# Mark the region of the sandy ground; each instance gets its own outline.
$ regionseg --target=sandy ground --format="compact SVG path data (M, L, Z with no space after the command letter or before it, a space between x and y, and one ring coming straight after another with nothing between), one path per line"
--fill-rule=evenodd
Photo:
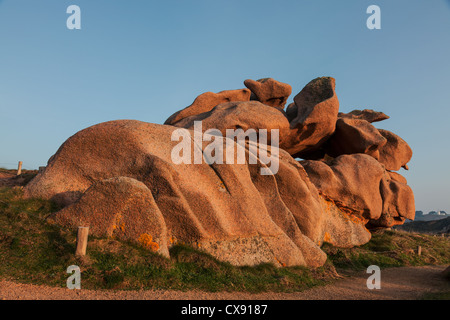
M443 278L442 272L446 266L427 266L423 267L413 267L391 268L381 270L381 289L369 290L365 284L369 275L362 271L326 286L313 288L302 292L294 293L275 293L271 292L256 294L237 292L221 292L215 293L196 291L187 292L166 290L128 291L86 290L73 290L26 284L21 284L9 281L0 280L0 299L5 300L123 300L231 300L343 300L385 300L408 299L419 299L424 293L450 291L450 283Z

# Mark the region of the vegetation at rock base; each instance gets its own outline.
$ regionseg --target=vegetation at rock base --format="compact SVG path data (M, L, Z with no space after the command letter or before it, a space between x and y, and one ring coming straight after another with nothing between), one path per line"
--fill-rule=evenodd
M450 300L450 291L446 292L428 293L424 295L423 294L422 300Z
M403 231L396 231L386 230L373 234L371 240L366 244L359 247L349 248L337 248L327 244L321 248L327 253L329 261L337 268L360 270L366 268L371 265L377 265L381 268L392 267L429 265L431 264L442 265L450 264L450 239L447 237L428 235L416 233L410 233ZM421 248L421 255L417 255L417 249L419 245Z
M36 170L30 170L22 169L22 171L21 175L16 176L17 170L8 169L1 167L0 168L0 178L4 175L8 176L12 176L12 178L6 180L6 182L12 182L9 184L15 185L19 184L21 185L25 185L30 181L37 175L38 171ZM4 187L3 186L0 180L0 187Z
M23 199L21 188L0 188L0 278L13 279L19 282L50 285L64 287L69 276L65 271L69 265L78 265L82 272L82 288L91 289L144 289L157 288L187 290L196 289L211 291L219 291L223 290L259 292L264 291L296 291L323 284L330 279L335 269L330 265L314 270L303 267L278 268L270 264L263 264L251 267L237 267L217 260L210 255L187 246L177 245L172 247L170 253L171 259L160 256L139 245L115 240L89 237L87 255L81 258L75 257L76 235L74 231L62 229L43 220L51 213L59 210L57 206L50 201L38 199Z
M90 237L86 257L75 257L76 235L73 230L66 230L46 222L45 218L51 213L60 209L50 201L39 199L23 199L21 187L2 187L0 191L0 278L13 280L26 283L43 284L64 287L69 276L66 272L67 267L74 264L80 266L82 273L82 289L175 289L184 290L197 289L209 291L240 291L259 292L266 291L285 292L300 291L311 287L328 283L337 277L336 269L349 269L360 270L374 263L383 267L450 263L450 239L396 231L388 231L374 234L372 240L364 246L348 249L336 248L326 243L323 248L330 258L323 267L315 269L303 267L287 267L279 268L269 264L262 264L255 266L238 267L219 261L210 255L187 246L179 245L173 246L170 251L170 260L136 244L109 239L103 239ZM422 255L418 256L414 251L419 244L422 248Z

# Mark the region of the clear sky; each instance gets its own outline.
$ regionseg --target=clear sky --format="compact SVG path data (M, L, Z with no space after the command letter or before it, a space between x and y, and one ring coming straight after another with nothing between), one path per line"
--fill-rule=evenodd
M243 88L243 80L270 77L293 86L293 97L311 80L319 76L336 77L336 88L342 111L369 108L385 112L392 118L375 125L401 135L414 150L409 172L403 171L415 193L417 210L450 210L449 180L450 92L450 2L445 0L370 0L323 1L279 0L166 0L162 1L142 0L117 1L107 0L0 0L0 167L16 168L19 160L24 161L24 168L35 169L46 164L49 158L67 138L82 129L100 122L119 119L134 119L161 124L174 112L190 104L201 92ZM81 8L81 30L70 30L66 28L67 7L73 3ZM370 30L366 27L367 7L376 3L381 9L381 30Z

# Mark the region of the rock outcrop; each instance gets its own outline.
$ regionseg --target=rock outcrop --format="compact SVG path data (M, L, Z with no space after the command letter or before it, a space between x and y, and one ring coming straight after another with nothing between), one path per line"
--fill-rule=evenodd
M380 134L385 137L387 141L385 145L380 149L379 161L384 164L387 170L399 171L402 167L407 170L408 168L407 164L410 160L412 156L412 150L408 144L399 136L387 130L379 129Z
M284 109L286 102L292 91L292 87L288 84L282 83L271 78L264 78L256 81L249 79L245 80L244 84L252 93L251 100L256 100L264 104L277 108Z
M185 118L173 125L175 126L194 130L195 121L201 121L202 127L202 132L209 131L212 135L211 129L218 130L222 136L226 136L226 129L234 130L241 129L245 132L250 129L255 131L256 135L263 129L267 130L267 144L271 143L271 131L276 129L279 133L279 139L285 136L289 129L289 123L282 111L268 106L262 103L255 101L250 101L246 102L231 102L219 104L211 110L207 112Z
M343 113L339 112L337 117L344 119L352 119L365 120L371 123L381 121L388 119L389 119L389 116L388 116L382 112L378 112L370 109L366 109L362 110L354 110L348 113Z
M339 113L334 78L324 77L311 81L294 99L284 113L283 108L291 92L291 86L271 79L245 80L246 89L202 94L188 107L174 114L162 125L132 120L120 120L101 123L80 131L68 139L50 159L47 166L25 187L25 196L51 199L61 204L64 208L48 217L48 221L73 229L81 225L89 226L93 235L135 242L168 258L170 247L178 243L188 244L235 265L252 265L267 262L280 266L303 265L316 267L324 264L326 257L320 246L326 242L339 247L352 247L367 243L371 237L370 229L387 228L414 218L414 196L404 177L394 171L406 166L413 153L405 141L389 131L376 128L370 123L388 118L383 113L370 110L355 110L347 114ZM235 132L239 131L256 133L240 142ZM227 137L227 129L235 134Z
M153 251L168 257L167 230L164 219L155 202L151 192L143 182L127 177L116 177L98 181L88 188L78 201L66 207L57 213L50 216L48 220L63 226L75 229L79 226L90 226L90 234L99 237L113 237L120 240L132 240L147 246Z
M342 155L327 163L321 161L307 160L301 162L311 180L320 192L325 196L338 203L341 207L350 209L358 214L361 218L370 219L378 219L382 212L382 198L379 190L381 181L385 171L382 165L376 160L370 156L363 154L353 154L351 155Z
M382 214L379 219L370 222L369 227L379 227L383 228L403 224L406 219L414 220L415 214L414 196L411 188L406 183L406 179L399 175L393 177L391 172L386 172L382 180L381 185L380 192L383 199L383 207Z
M339 103L335 91L335 79L328 77L314 79L294 97L294 106L290 106L289 110L293 117L290 123L290 131L281 147L293 155L300 158L307 157L308 153L316 150L331 137L335 130L339 107Z
M355 154L359 153L371 155L376 159L378 159L380 154L380 149L388 142L372 124L365 120L346 118L339 118L336 123L336 129L334 133L326 143L325 150L326 154L335 157L344 154Z
M284 265L321 265L327 257L312 240L302 234L292 214L280 198L274 176L263 176L258 172L263 163L226 165L201 163L193 164L173 164L171 152L177 143L171 140L172 132L178 128L128 120L122 120L98 124L79 132L67 140L52 158L45 171L29 184L26 191L28 196L51 198L68 206L51 218L73 227L76 223L66 223L67 217L76 212L83 212L81 216L75 215L73 222L95 224L99 216L108 221L94 227L95 234L107 234L118 215L123 216L123 209L108 197L100 197L96 204L107 211L101 214L91 208L93 195L101 194L105 188L91 187L93 182L118 177L126 177L141 181L152 193L142 197L153 198L157 207L150 209L156 215L157 209L161 212L167 229L167 243L189 243L204 249L221 259L237 264L255 264L266 262ZM139 194L129 200L129 207L135 201L138 211L144 201ZM115 190L110 192L112 198L130 199L128 194L121 195ZM114 185L116 189L128 189L130 184L122 182ZM201 145L190 143L192 157ZM134 227L124 220L124 231ZM128 240L135 240L137 232L129 235ZM86 220L86 215L94 216ZM258 190L256 183L264 193Z
M222 103L228 102L245 101L250 101L251 91L248 89L239 89L237 90L227 90L216 93L210 92L206 92L198 96L191 105L177 112L172 115L166 120L164 124L173 125L179 121L185 118L203 113L209 111L216 106Z

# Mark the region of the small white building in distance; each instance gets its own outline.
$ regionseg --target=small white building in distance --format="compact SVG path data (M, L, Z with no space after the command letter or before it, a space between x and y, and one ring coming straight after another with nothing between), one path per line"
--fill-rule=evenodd
M429 215L433 215L437 216L435 215L441 216L445 216L448 214L445 211L441 210L439 211L431 211L427 214Z

